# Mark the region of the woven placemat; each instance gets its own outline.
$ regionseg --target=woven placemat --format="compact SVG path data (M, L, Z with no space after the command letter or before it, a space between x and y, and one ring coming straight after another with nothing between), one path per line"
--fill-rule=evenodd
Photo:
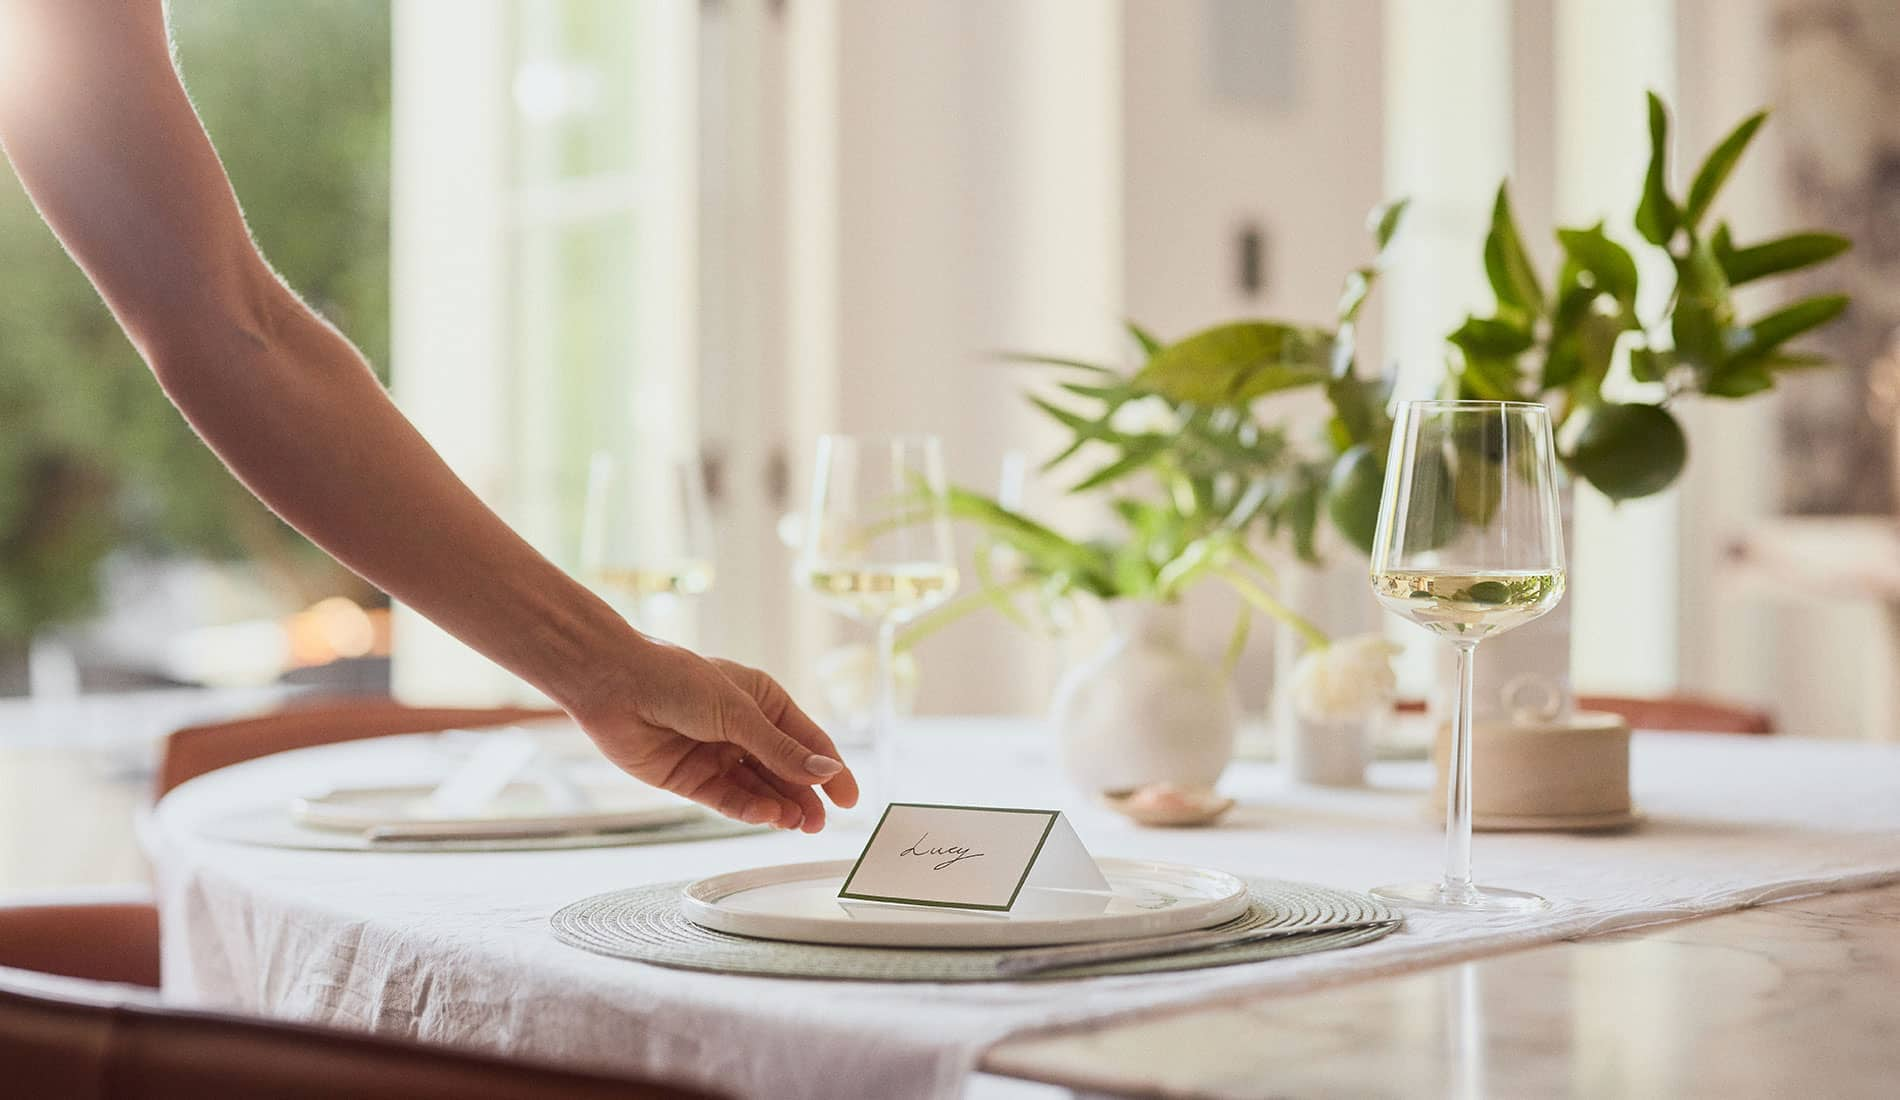
M732 935L703 928L684 917L679 901L685 881L619 890L587 898L564 907L549 919L554 932L563 942L594 953L670 967L762 976L852 980L953 982L995 981L997 963L1026 949L964 949L860 947L781 942ZM1394 925L1262 940L1232 947L1046 971L1027 981L1188 970L1292 956L1359 945L1387 936ZM1366 895L1303 883L1248 878L1253 903L1246 913L1220 928L1231 931L1340 921L1392 919L1397 913Z
M371 843L360 834L307 828L296 823L282 804L237 811L199 823L192 831L201 838L255 846L309 850L387 853L429 853L539 851L633 846L717 839L770 831L766 826L750 825L709 814L679 823L647 829L523 838L481 838Z

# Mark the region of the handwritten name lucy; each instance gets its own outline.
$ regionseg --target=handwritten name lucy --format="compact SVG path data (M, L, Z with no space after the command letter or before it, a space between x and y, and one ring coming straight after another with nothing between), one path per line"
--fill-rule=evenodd
M921 857L925 858L948 857L935 864L931 869L937 871L941 871L963 860L981 858L985 853L972 851L968 846L940 846L924 847L929 835L926 831L914 844L898 852L899 857Z

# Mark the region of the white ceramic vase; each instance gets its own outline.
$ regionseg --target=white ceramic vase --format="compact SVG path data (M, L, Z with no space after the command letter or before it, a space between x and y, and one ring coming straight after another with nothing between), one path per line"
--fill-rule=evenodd
M1119 792L1162 783L1184 788L1211 788L1233 756L1238 709L1230 679L1212 662L1186 649L1182 636L1183 610L1179 605L1120 599L1107 605L1115 630L1099 652L1070 668L1058 686L1051 711L1064 769L1075 785L1090 793Z

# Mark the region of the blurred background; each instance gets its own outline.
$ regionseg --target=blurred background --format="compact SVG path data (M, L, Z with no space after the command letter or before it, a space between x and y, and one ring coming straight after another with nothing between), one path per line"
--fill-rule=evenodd
M818 433L925 431L942 435L953 480L994 487L1014 454L1041 459L1056 444L997 350L1121 357L1123 317L1171 338L1234 316L1329 320L1342 274L1366 260L1365 212L1389 196L1414 200L1362 359L1398 365L1401 393L1418 397L1443 366L1443 335L1490 301L1480 257L1495 182L1507 176L1537 262L1552 263L1551 226L1604 220L1626 237L1647 153L1643 90L1674 104L1683 163L1760 105L1776 112L1722 201L1757 236L1805 225L1848 234L1857 248L1824 276L1856 304L1815 342L1848 369L1801 374L1760 399L1689 407L1690 468L1675 491L1620 506L1579 491L1571 603L1579 690L1649 697L1695 694L1767 708L1790 734L1894 738L1900 609L1893 436L1900 372L1889 346L1900 319L1900 8L1878 0L460 0L171 0L180 65L263 249L299 292L358 342L415 420L472 485L563 565L580 569L595 455L684 463L707 517L706 584L678 586L669 635L775 671L807 696L850 629L790 583L793 537ZM520 696L509 679L330 563L248 497L189 432L9 176L0 197L0 691L31 704L182 686L260 693L393 690L410 701L494 702ZM918 647L918 711L1031 713L1045 707L1062 652L978 615ZM1344 553L1313 596L1335 627L1377 626L1360 559ZM1259 631L1241 667L1242 703L1258 712L1271 692L1272 632ZM1406 640L1405 693L1423 697L1433 676L1422 633ZM1196 622L1217 652L1232 617L1209 592ZM1028 504L1062 515L1057 489L1029 485Z

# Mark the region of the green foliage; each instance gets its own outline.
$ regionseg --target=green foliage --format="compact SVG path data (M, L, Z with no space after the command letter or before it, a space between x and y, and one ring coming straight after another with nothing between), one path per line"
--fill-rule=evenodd
M1358 315L1380 276L1387 251L1402 223L1406 202L1402 199L1373 210L1366 223L1378 249L1374 262L1347 274L1332 329L1267 320L1224 324L1196 333L1157 352L1136 379L1139 385L1170 400L1202 404L1214 402L1250 420L1256 417L1255 400L1284 390L1319 386L1333 409L1318 436L1297 441L1281 468L1259 473L1257 516L1270 537L1286 537L1298 558L1317 561L1319 518L1327 514L1351 544L1368 549L1372 533L1367 515L1366 477L1381 469L1391 430L1389 377L1362 378L1356 364ZM1370 492L1372 514L1376 519L1377 481ZM1500 270L1516 262L1507 256L1499 259Z
M1141 361L1134 370L1038 354L1007 357L1048 371L1052 393L1027 395L1031 404L1068 432L1069 442L1042 465L1043 472L1067 477L1070 495L1104 494L1120 530L1093 538L1072 538L988 496L960 487L946 492L951 517L980 527L987 541L976 552L978 590L932 614L905 635L906 645L981 606L992 607L1018 623L1033 620L1016 601L1033 595L1045 608L1080 594L1105 599L1173 600L1204 579L1224 580L1245 605L1288 621L1321 645L1325 637L1273 599L1270 572L1247 545L1247 531L1263 518L1273 484L1302 473L1282 433L1258 423L1241 402L1218 400L1205 403L1165 396L1151 385L1158 363L1193 362L1210 353L1224 366L1218 376L1196 380L1206 394L1262 394L1283 387L1282 376L1292 369L1309 385L1327 377L1312 358L1329 354L1331 334L1274 326L1235 325L1169 346L1133 322L1126 327Z
M0 408L0 643L85 614L95 601L94 568L110 547L129 541L160 551L271 557L284 565L321 560L228 475L166 400L84 278L62 251L9 173L0 192ZM355 339L374 363L386 363L388 348L388 220L389 13L378 0L313 0L263 6L247 0L174 0L170 7L177 53L188 88L227 167L257 240L293 287Z
M1643 242L1667 259L1676 279L1667 300L1651 317L1639 314L1637 260L1598 225L1556 230L1563 261L1549 296L1540 289L1501 185L1483 255L1497 306L1490 317L1470 317L1451 336L1457 393L1471 398L1541 400L1557 409L1560 437L1572 440L1563 458L1571 470L1616 500L1658 493L1676 481L1687 451L1678 423L1660 406L1685 393L1740 398L1772 388L1777 373L1823 365L1825 360L1787 348L1790 341L1836 318L1849 304L1840 294L1808 298L1752 321L1739 321L1732 298L1734 286L1807 268L1834 258L1850 246L1839 236L1809 231L1738 249L1725 221L1704 230L1717 198L1768 115L1762 111L1742 121L1704 158L1682 200L1671 192L1668 167L1669 121L1667 107L1652 93L1647 99L1652 152L1633 220ZM1627 357L1631 379L1663 388L1654 405L1607 404L1601 391L1620 354ZM1566 422L1581 415L1587 427L1580 433L1562 433Z
M1068 491L1109 491L1125 530L1121 539L1074 541L975 493L954 492L951 509L1021 557L1020 577L1001 585L987 578L974 600L993 602L1027 586L1053 596L1173 598L1195 579L1219 576L1251 607L1299 623L1274 600L1247 539L1251 531L1286 538L1301 559L1315 559L1322 514L1351 545L1371 550L1391 432L1390 379L1361 377L1356 366L1356 323L1405 212L1403 200L1375 210L1367 221L1379 256L1345 278L1332 329L1263 318L1219 324L1169 344L1130 324L1143 363L1132 375L1098 364L1036 354L1015 359L1065 372L1061 401L1034 395L1031 402L1070 433L1070 441L1044 468L1062 467L1093 449L1100 455ZM1618 501L1660 492L1680 476L1688 451L1680 423L1662 404L1605 401L1603 388L1622 355L1634 381L1664 386L1663 403L1685 391L1733 398L1771 388L1777 373L1827 365L1825 358L1790 350L1787 343L1840 315L1848 301L1838 294L1810 298L1746 323L1736 320L1732 287L1826 262L1849 247L1845 238L1810 231L1738 249L1725 222L1703 232L1720 192L1767 115L1758 113L1738 125L1705 159L1681 202L1669 190L1667 108L1652 94L1648 100L1651 157L1634 220L1642 239L1669 259L1676 281L1665 306L1652 318L1639 315L1640 269L1635 256L1598 224L1555 231L1563 259L1553 279L1541 279L1516 221L1507 184L1498 186L1482 256L1497 306L1490 316L1468 317L1450 335L1449 391L1470 399L1543 401L1556 407L1559 424L1584 416L1563 458L1573 472ZM1332 409L1321 430L1305 438L1261 416L1265 398L1308 387L1321 389ZM1427 512L1431 545L1448 541L1459 522L1487 523L1498 501L1483 493L1448 499ZM1143 427L1117 413L1155 400L1165 402L1166 425ZM1245 641L1244 615L1234 638Z

